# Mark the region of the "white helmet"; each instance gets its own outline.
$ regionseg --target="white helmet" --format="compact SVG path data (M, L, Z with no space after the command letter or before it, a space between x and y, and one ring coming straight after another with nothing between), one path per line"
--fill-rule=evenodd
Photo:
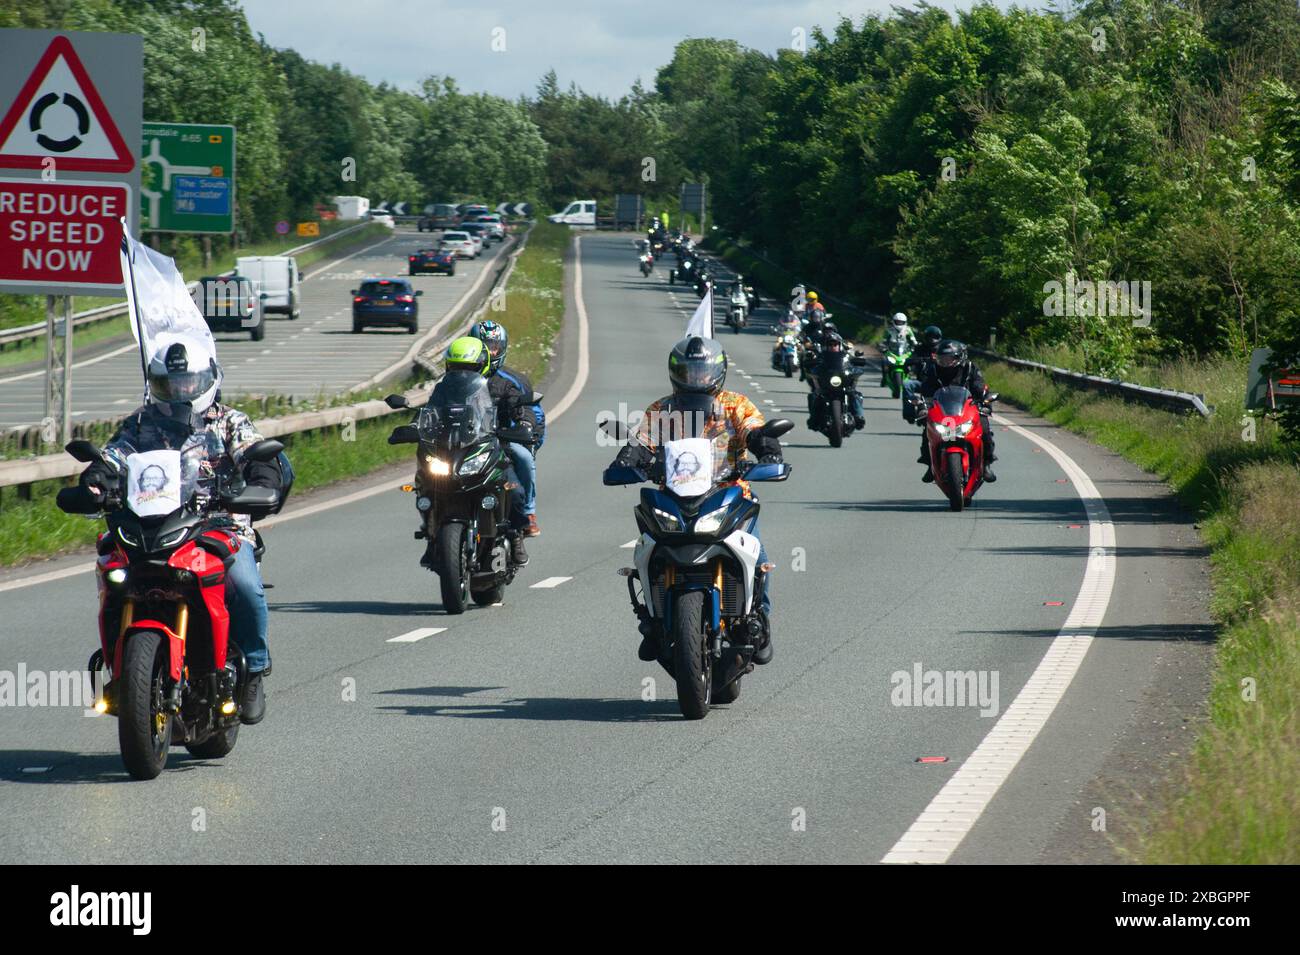
M213 403L222 380L221 369L215 358L203 343L188 335L167 335L161 337L147 366L147 382L150 402L171 417L178 418L203 415Z
M891 320L891 324L896 327L900 328L907 325L908 321L907 317L902 311L894 314Z

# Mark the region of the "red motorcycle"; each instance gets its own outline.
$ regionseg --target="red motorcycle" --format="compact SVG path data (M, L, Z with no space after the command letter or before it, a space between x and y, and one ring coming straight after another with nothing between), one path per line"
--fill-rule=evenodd
M948 498L951 510L960 511L971 502L974 495L984 481L984 437L979 407L967 389L958 384L938 389L929 400L929 406L924 419L931 469L936 484ZM985 403L990 406L998 397L996 393L989 393Z
M213 524L217 513L265 514L277 511L286 496L266 488L220 483L210 499L198 495L197 466L184 460L181 451L161 450L129 455L121 484L99 495L83 486L61 489L57 505L67 513L104 515L108 529L97 538L100 646L87 665L96 684L106 667L108 678L96 695L96 711L117 716L120 749L127 771L136 779L153 779L163 771L171 745L183 745L198 758L221 758L233 751L240 726L239 711L248 672L242 651L229 637L229 615L225 600L226 573L240 547L250 546L229 528ZM245 451L245 460L268 461L278 457L284 445L268 439ZM65 450L86 464L102 460L102 452L87 440L72 441Z

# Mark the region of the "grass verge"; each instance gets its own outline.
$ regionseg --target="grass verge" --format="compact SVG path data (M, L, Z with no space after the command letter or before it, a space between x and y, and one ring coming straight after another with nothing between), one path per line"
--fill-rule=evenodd
M1294 452L1284 446L1273 422L1245 418L1243 402L1246 368L1241 362L1221 361L1149 367L1134 375L1150 385L1204 392L1217 411L1210 419L1185 418L1062 387L1041 374L990 361L984 368L991 386L1013 403L1111 449L1170 483L1181 502L1199 517L1202 536L1211 551L1213 590L1211 609L1220 629L1207 723L1184 770L1171 781L1171 790L1150 807L1133 843L1124 847L1138 861L1155 864L1271 864L1300 862L1300 507L1300 472Z
M508 334L507 364L530 378L536 387L548 370L556 339L564 320L564 254L573 234L568 226L554 224L542 218L533 226L510 278L506 293L500 300L504 307L500 312L490 308L482 317L502 323Z

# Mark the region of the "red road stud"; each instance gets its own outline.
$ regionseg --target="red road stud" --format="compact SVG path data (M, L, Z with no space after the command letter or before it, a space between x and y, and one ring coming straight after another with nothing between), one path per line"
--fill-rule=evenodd
M1057 479L1056 478L1055 483L1062 484L1068 483L1068 479Z
M944 756L922 756L916 758L915 762L920 763L943 763L948 761L948 757Z
M1046 606L1063 606L1063 601L1045 601L1043 605Z
M1067 529L1081 529L1083 525L1077 524L1069 524L1071 525L1066 525Z

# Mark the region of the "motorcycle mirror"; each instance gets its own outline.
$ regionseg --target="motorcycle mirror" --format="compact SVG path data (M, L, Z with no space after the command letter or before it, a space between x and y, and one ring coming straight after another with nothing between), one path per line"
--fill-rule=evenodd
M244 451L243 457L249 460L262 462L271 460L278 456L284 449L283 443L273 439L265 439L254 444Z
M794 423L788 419L773 419L765 423L762 427L762 432L766 437L776 438L790 431L794 427Z
M405 396L400 394L391 394L385 397L384 401L391 409L398 410L409 408L408 402Z
M98 447L88 440L79 439L69 442L64 449L75 459L84 463L92 463L100 460L102 455Z
M989 404L992 404L1000 399L1000 394L996 392L991 392L987 394L985 401Z
M226 502L226 510L231 513L241 513L246 514L275 507L278 502L278 493L274 489L254 486L245 488L242 492Z

